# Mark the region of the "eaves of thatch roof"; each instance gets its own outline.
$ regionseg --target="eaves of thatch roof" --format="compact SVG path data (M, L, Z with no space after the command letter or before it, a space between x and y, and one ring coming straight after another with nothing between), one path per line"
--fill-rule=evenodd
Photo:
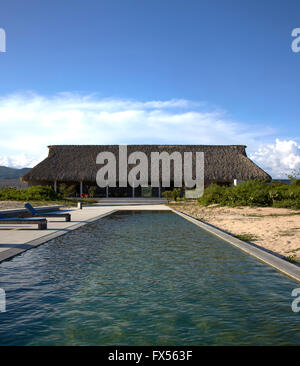
M206 182L232 182L234 178L239 180L260 179L269 180L272 178L268 174L247 157L246 152L246 146L242 145L127 145L128 155L133 152L138 151L145 152L150 162L150 156L151 152L160 152L164 151L171 153L175 151L184 152L204 152L204 176ZM96 164L96 157L101 152L108 151L114 153L118 163L119 145L51 145L49 149L48 157L26 173L22 178L23 181L30 182L52 182L56 181L67 182L77 182L81 181L94 182L100 166ZM150 175L150 165L149 167L149 177Z

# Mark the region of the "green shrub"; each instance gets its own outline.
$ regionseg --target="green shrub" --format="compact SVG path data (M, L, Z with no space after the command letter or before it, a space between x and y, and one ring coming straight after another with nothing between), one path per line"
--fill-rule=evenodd
M67 187L65 191L66 197L71 197L75 196L76 192L76 185L71 185Z
M55 192L52 187L48 186L31 186L31 187L24 189L11 188L7 187L3 187L0 191L0 200L20 200L24 201L37 200L35 201L42 200L57 200L61 198L61 195Z
M300 187L299 180L295 180L289 185L279 182L272 182L270 185L263 181L257 180L251 180L240 183L236 186L225 187L214 184L205 189L203 196L198 199L199 204L203 205L218 204L225 206L264 206L285 207L299 209L300 207Z
M161 195L169 201L170 200L177 201L180 197L181 189L179 188L175 188L172 190L165 190Z
M61 185L60 183L58 189L60 193L63 197L67 197L67 185L65 183L61 183Z
M227 192L232 205L238 205L245 206L243 205L254 206L268 206L270 203L270 198L268 194L269 188L263 181L257 180L251 180L240 183L236 186L228 187Z
M90 186L88 189L88 191L89 197L93 198L95 195L97 187L95 186Z
M300 179L292 179L290 183L290 186L296 187L294 186L300 187Z
M59 193L63 196L61 197L66 197L64 198L75 196L76 192L76 185L68 185L64 183L61 183L58 188L59 188Z
M172 191L168 190L165 190L162 194L162 196L168 200L168 201L171 200L172 196Z
M180 198L181 189L179 188L175 188L170 192L172 193L171 196L174 201L177 201L178 198Z
M205 189L204 194L200 197L198 201L200 204L205 206L213 204L220 204L224 203L224 200L226 196L225 191L226 187L215 184L211 184L208 188Z
M289 199L285 199L281 201L277 201L273 203L273 207L281 208L285 208L300 209L300 199L295 200Z

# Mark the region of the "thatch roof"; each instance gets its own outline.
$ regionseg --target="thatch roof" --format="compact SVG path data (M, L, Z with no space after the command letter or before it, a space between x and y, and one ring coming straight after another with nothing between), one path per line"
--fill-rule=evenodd
M149 162L149 179L150 177L150 153L164 151L171 153L175 151L184 152L204 152L204 162L205 166L204 173L206 182L218 181L231 182L235 179L243 180L254 179L256 178L270 180L270 176L247 157L244 145L127 145L128 155L133 152L138 151L142 151L148 156ZM114 153L116 157L118 166L119 145L54 145L49 147L49 152L48 157L26 173L22 178L23 181L32 182L52 182L56 181L65 182L77 182L81 181L90 182L95 182L97 171L102 167L96 164L96 158L99 152L109 151Z

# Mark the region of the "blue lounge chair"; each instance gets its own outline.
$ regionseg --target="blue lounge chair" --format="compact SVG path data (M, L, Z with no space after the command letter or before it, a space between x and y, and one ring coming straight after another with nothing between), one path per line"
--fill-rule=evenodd
M46 212L42 212L40 213L34 209L30 203L26 203L25 206L25 207L28 213L29 212L32 217L45 217L49 218L53 217L57 217L59 218L64 217L67 222L71 221L71 215L68 213L62 213Z
M38 229L43 230L47 229L47 220L44 218L23 218L17 217L7 218L0 213L0 224L36 224L38 225Z

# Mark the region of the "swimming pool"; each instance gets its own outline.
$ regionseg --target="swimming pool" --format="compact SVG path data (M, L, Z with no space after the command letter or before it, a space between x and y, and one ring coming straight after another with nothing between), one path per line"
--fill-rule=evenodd
M5 289L7 298L7 311L0 314L0 345L277 345L300 344L300 314L291 311L291 291L299 286L296 282L177 215L170 212L129 211L115 213L60 237L56 238L41 246L0 264L0 287Z

